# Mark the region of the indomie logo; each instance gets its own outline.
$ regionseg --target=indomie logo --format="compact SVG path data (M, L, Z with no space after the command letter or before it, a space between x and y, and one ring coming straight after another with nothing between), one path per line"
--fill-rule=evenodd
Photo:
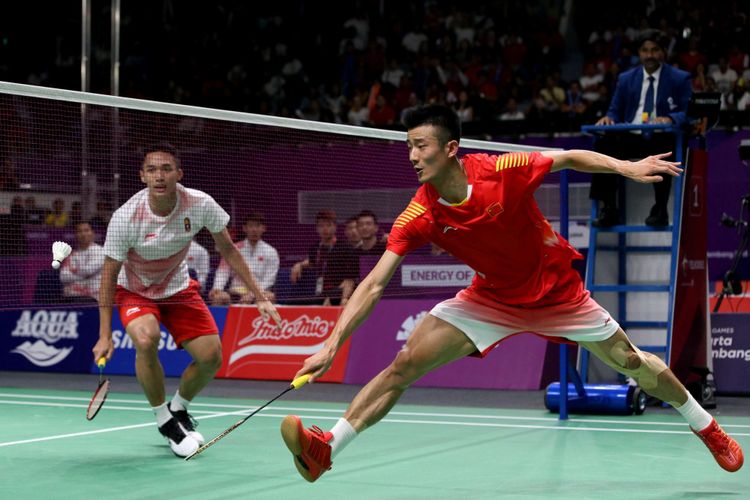
M74 311L51 311L41 310L37 311L32 315L32 311L24 310L18 320L15 328L11 334L12 337L32 338L41 339L49 343L54 343L61 339L78 339L78 313Z
M307 337L318 338L326 338L332 330L335 322L325 320L318 316L312 318L304 314L292 321L282 320L280 329L273 323L265 321L262 317L257 317L252 323L252 333L238 342L238 346L259 340L270 340L279 341L294 338L303 338Z

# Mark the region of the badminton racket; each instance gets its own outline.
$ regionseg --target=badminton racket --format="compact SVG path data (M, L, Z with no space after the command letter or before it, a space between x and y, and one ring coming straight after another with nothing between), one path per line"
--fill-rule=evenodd
M311 375L312 374L305 374L293 380L291 384L285 390L269 401L225 430L214 438L207 442L190 455L185 458L186 462L191 459L200 454L240 426L257 413L273 402L281 397L289 391L300 388L307 383Z
M99 369L99 381L98 386L92 397L92 398L87 408L86 416L87 420L92 420L98 413L106 400L110 387L110 382L108 378L103 377L103 369L106 364L106 357L102 357L96 362Z

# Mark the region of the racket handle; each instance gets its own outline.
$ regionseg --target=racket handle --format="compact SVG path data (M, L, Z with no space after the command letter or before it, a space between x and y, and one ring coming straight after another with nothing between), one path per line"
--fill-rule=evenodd
M105 367L106 363L107 362L106 357L103 356L98 359L97 364L98 368L102 369Z
M297 389L298 389L307 383L311 376L311 374L305 374L293 380L291 384L290 384L292 388Z

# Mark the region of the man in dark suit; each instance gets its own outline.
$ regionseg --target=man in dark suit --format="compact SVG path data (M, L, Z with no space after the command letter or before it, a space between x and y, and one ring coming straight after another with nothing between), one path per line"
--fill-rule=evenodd
M646 123L671 123L682 125L686 120L686 110L692 90L690 74L663 63L665 56L666 37L659 30L647 30L640 35L638 42L641 65L622 73L619 77L607 114L598 121L596 125L611 125L619 123L641 124ZM597 141L595 149L620 159L642 158L654 154L672 151L673 155L668 159L674 161L675 139L672 133L645 134L630 132L606 133ZM592 223L595 227L607 227L618 224L620 219L616 201L618 176L595 173L592 177L590 198L604 202L599 215ZM667 176L663 181L654 184L655 202L646 221L648 226L666 226L669 222L667 207L671 185L671 177Z

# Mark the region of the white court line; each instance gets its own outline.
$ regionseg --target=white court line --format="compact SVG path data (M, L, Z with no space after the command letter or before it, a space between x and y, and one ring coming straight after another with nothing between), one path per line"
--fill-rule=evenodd
M456 413L430 412L410 412L394 410L388 415L427 417L458 418L466 418L484 420L503 420L555 422L560 420L556 417L539 417L496 415L483 415ZM569 422L601 424L614 424L630 426L646 425L683 427L685 422L665 422L642 420L638 416L631 420L593 419L576 417ZM218 403L191 403L191 408L200 407L214 408L217 410L211 411L192 410L191 413L200 414L200 413L213 414L223 408L235 408L243 410L239 412L228 412L224 415L246 414L258 408L241 405ZM0 393L0 397L15 397L32 399L36 398L41 399L72 401L84 401L88 402L91 398L79 397L51 396L39 396L24 394ZM342 413L342 409L278 406L274 405L274 410L280 410L298 412ZM123 403L144 404L144 400L114 399L107 398L107 403ZM723 428L750 428L750 425L722 423ZM23 404L20 402L0 401L0 403L17 404ZM146 412L151 410L145 406L139 409ZM117 409L108 404L106 409ZM123 406L121 409L126 410Z
M527 429L563 431L580 431L626 433L671 434L680 434L691 435L690 431L657 430L641 429L621 429L609 428L554 426L519 424L507 424L488 422L467 422L424 420L413 420L386 418L381 422L417 425L446 425L466 427L481 427ZM1 443L1 447L82 436L145 427L155 425L154 423L141 424L88 431ZM217 413L196 417L200 420L234 415L236 416L250 414L250 409L241 411ZM23 404L41 406L63 406L84 407L84 405L60 404L54 404L34 402L8 402L12 404ZM301 418L321 420L338 420L336 416L301 415ZM286 414L266 413L258 413L257 417L274 418L283 418ZM732 433L733 436L749 437L750 433ZM122 409L133 410L133 408L107 407L111 409ZM150 411L146 407L143 411ZM1 400L0 403L9 403Z
M690 431L655 430L637 429L619 429L588 427L569 427L534 425L503 424L497 423L481 423L477 422L469 423L449 421L411 420L392 419L386 418L381 422L417 425L446 425L466 427L483 427L564 431L612 432L617 433L675 434L692 435ZM35 438L10 442L0 443L1 447L76 437L151 426L156 423L150 423L116 427L112 428ZM337 420L337 417L310 415L302 415L301 418L324 420ZM285 414L258 414L257 417L276 418L283 418ZM206 416L202 419L226 416L232 413ZM750 433L736 433L732 435L750 437Z

